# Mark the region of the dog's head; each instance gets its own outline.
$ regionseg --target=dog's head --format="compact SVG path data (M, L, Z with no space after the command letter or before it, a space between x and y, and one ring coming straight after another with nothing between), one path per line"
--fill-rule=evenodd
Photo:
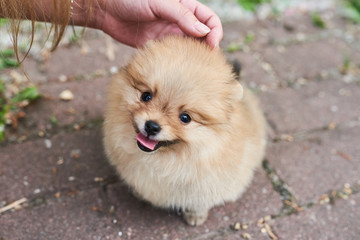
M129 125L134 129L131 138L135 139L139 148L145 152L160 151L165 151L184 144L205 144L212 139L217 138L217 134L224 129L230 120L234 105L241 100L243 91L232 71L232 67L228 64L220 51L211 49L204 43L190 38L176 37L169 37L161 41L150 42L145 48L138 51L128 65L123 68L117 80L117 89L118 100L123 112L127 112Z

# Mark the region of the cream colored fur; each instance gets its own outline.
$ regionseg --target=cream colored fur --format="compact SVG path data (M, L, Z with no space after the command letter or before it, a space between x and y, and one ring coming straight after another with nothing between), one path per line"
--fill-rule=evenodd
M210 49L205 43L190 38L176 37L168 37L164 40L150 42L145 48L138 51L133 58L112 81L109 87L108 98L104 127L104 144L108 158L128 185L144 199L159 207L183 209L186 222L192 225L202 224L206 219L208 210L214 206L238 199L248 185L252 178L254 170L262 160L265 146L265 122L257 100L248 90L243 89L232 73L232 69L220 51ZM161 147L152 153L144 152L138 148L136 141L136 132L146 120L153 120L159 123L162 129L155 139L162 141L172 141L171 145ZM178 119L182 111L188 113L192 119L191 123L185 124ZM140 100L142 92L153 92L153 100L145 103Z

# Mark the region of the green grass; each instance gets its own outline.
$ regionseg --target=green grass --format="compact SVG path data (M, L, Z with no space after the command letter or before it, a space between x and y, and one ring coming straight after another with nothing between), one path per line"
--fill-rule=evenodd
M13 50L11 49L6 49L2 51L0 51L0 70L7 68L14 68L19 67L19 65L18 61L14 58L15 54Z
M50 118L50 121L53 126L58 126L58 124L59 124L57 119L56 116L52 115Z
M26 88L11 98L11 102L14 103L19 103L22 101L31 101L35 100L40 97L40 95L37 88L35 86L31 86Z
M0 142L4 140L5 138L5 128L7 121L6 116L10 114L18 112L21 108L20 103L23 101L27 101L31 102L40 97L38 90L35 86L31 86L24 89L17 94L8 99L5 94L6 88L6 86L0 75ZM16 113L15 115L12 116L16 116Z
M244 42L246 43L244 44L249 44L253 42L255 40L255 36L254 33L248 33L245 38Z
M248 11L255 12L258 6L265 3L269 3L272 1L270 0L237 0L237 1L241 6L243 8Z
M0 18L0 27L1 27L7 24L8 23L8 19Z
M5 136L5 116L8 110L8 107L6 103L5 94L5 85L0 75L0 142L4 140Z
M326 28L326 23L319 14L320 13L314 12L311 16L313 25L319 28L324 29Z
M344 0L345 10L344 9L346 17L352 21L357 24L360 24L360 1L358 0Z

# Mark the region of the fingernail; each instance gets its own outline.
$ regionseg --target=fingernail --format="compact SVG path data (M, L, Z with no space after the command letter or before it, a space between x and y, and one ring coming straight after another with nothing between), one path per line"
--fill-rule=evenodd
M198 21L197 20L193 26L199 33L204 34L204 35L209 33L210 32L210 28L209 28L204 24Z

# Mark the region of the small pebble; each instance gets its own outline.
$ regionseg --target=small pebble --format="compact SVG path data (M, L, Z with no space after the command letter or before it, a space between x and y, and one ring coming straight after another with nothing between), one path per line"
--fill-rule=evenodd
M47 149L50 149L52 147L52 143L51 140L47 139L45 139L44 142Z
M104 178L100 177L95 177L94 180L94 182L103 182L104 180Z
M114 66L113 65L110 69L110 73L113 74L119 73L118 72L118 67Z
M64 101L69 101L73 100L74 96L72 92L69 90L65 90L61 92L59 96L60 99Z
M243 239L251 239L251 235L248 233L242 233L241 236Z
M58 78L59 81L62 82L66 82L68 78L67 77L66 75L60 75Z
M64 159L61 157L59 157L58 161L55 163L58 165L62 165L64 163Z
M42 191L38 188L39 189L35 189L33 192L33 194L37 194L41 192Z
M71 157L75 158L79 158L81 154L81 150L79 149L75 149L71 150L71 154L70 152Z
M338 111L338 107L336 105L332 105L330 109L332 112L337 112Z
M241 227L241 229L248 229L248 225L246 224L242 224Z
M297 33L296 35L296 39L299 41L304 41L305 39L305 35L302 33Z
M233 229L237 231L240 230L241 226L239 222L236 222L233 227Z

